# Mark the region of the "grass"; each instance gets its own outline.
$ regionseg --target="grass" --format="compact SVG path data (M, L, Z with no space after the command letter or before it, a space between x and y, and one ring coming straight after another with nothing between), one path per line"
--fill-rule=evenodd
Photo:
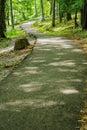
M33 27L37 29L41 32L46 34L59 35L64 36L75 41L75 42L79 43L79 45L78 43L79 47L83 49L86 54L87 52L87 30L82 30L82 28L81 27L75 28L74 25L74 21L72 20L66 23L62 22L64 23L58 23L57 19L56 22L56 26L54 27L51 26L51 19L47 19L47 20L43 22L39 21L37 21L37 22L33 24Z
M55 27L51 27L51 19L49 19L43 22L39 21L37 21L37 22L33 24L33 28L34 27L42 32L46 34L51 34L55 35L55 34L59 35L63 35L77 38L77 39L81 38L79 39L83 38L86 38L87 36L87 31L84 30L84 32L81 27L75 28L74 29L74 24L73 20L66 23L62 22L64 23L58 23L56 20L56 26Z
M3 40L0 42L0 48L4 48L8 47L11 43L9 41Z
M8 38L12 38L20 36L25 35L25 31L20 29L13 29L6 32L6 37Z
M20 29L15 29L17 28L9 30L4 34L6 35L6 39L0 39L0 48L5 48L9 46L9 45L13 43L8 39L16 38L17 37L24 36L25 35L25 31Z

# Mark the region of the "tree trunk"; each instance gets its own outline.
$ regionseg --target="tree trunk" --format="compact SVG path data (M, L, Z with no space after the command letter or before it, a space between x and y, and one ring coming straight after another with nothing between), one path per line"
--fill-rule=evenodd
M74 20L75 28L78 27L77 18L77 11L75 11L75 19Z
M59 19L60 23L62 23L63 13L60 13L60 21Z
M67 21L68 21L72 19L71 17L71 13L67 13L66 17Z
M12 29L14 29L14 22L13 13L12 0L10 0L10 5L11 17L11 21Z
M58 20L60 23L60 6L58 2L56 2L56 7L57 5L56 9L57 7L57 14Z
M6 0L0 0L0 38L5 38L5 34L4 33L6 30L5 17L5 4Z
M7 24L10 25L9 20L9 9L8 7L7 16Z
M35 4L35 16L39 15L38 14L37 11L37 7L36 0L34 0Z
M43 0L40 0L41 8L42 19L40 20L44 21L45 20L44 15L44 9L43 4Z
M52 15L52 1L50 1L50 15Z
M81 23L81 27L83 23L83 11L82 7L80 11L81 13L81 19L80 17Z
M84 2L82 10L82 28L87 30L87 0L84 0Z
M51 5L53 5L52 12L53 10L52 15L52 27L56 26L55 25L55 0L53 0L53 4Z

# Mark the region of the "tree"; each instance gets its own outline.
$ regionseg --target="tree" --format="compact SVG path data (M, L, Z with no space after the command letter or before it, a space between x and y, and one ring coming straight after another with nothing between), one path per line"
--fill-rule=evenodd
M6 30L5 17L5 4L6 0L0 0L0 38L5 38L5 34L4 33Z
M75 17L74 22L75 28L79 26L77 25L79 25L77 19L78 21L77 13L78 15L78 11L81 15L82 2L82 0L77 1L79 0L74 0L74 1L71 7L72 11L73 13L74 11ZM79 23L81 23L81 18L79 18Z
M10 9L9 11L9 6L7 2L6 1L5 7L5 11L6 15L5 13L6 17L6 21L8 26L10 24L9 21L9 16L10 18L9 13Z
M55 25L55 0L53 0L52 6L53 4L52 9L52 27L56 26Z
M14 29L14 24L13 11L12 0L10 0L10 6L11 18L12 29Z
M37 7L36 0L34 0L35 4L34 2L35 6L35 16L39 15L38 14L37 11Z
M84 0L83 6L82 9L82 28L87 30L87 0Z
M40 20L44 21L45 20L44 15L44 9L43 4L43 0L40 0L41 8L42 19Z

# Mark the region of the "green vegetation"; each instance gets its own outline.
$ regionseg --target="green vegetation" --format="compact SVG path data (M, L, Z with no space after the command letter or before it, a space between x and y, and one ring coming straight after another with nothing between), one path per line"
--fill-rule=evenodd
M82 30L82 28L81 27L75 28L73 22L74 21L69 21L65 23L64 22L62 23L58 23L56 20L56 26L55 27L51 27L51 23L50 19L48 19L43 22L39 21L33 24L33 27L46 34L60 35L67 36L72 38L79 39L87 38L87 31L86 30Z
M20 36L25 35L25 31L20 29L12 29L6 32L6 37L8 38L12 38Z
M4 48L8 47L11 43L10 42L6 40L2 40L1 42L0 40L0 48Z
M0 39L0 48L5 48L9 46L11 44L13 43L11 42L10 39L18 37L22 37L22 36L26 35L25 31L20 29L15 29L17 28L9 30L5 33L5 34L7 38L8 39Z

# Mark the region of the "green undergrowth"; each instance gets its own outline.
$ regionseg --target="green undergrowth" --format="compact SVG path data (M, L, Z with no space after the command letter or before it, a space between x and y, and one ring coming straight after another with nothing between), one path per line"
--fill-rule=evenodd
M4 48L8 47L11 43L10 42L6 40L2 40L1 42L0 40L0 48Z
M6 39L0 39L0 48L5 48L9 46L9 45L13 43L10 41L10 39L24 36L25 35L26 35L25 31L20 29L18 29L14 28L16 29L11 29L10 31L10 29L5 33L6 37Z
M6 37L9 38L19 37L20 36L25 35L25 31L20 29L12 29L6 32Z
M51 26L51 20L47 20L43 22L39 21L38 21L32 25L34 26L33 27L46 34L61 35L68 36L72 38L73 38L73 37L78 39L82 39L87 37L87 31L84 30L84 32L81 27L76 28L74 27L74 23L75 22L71 21L64 23L65 22L61 23L58 23L56 20L56 26L54 27Z

